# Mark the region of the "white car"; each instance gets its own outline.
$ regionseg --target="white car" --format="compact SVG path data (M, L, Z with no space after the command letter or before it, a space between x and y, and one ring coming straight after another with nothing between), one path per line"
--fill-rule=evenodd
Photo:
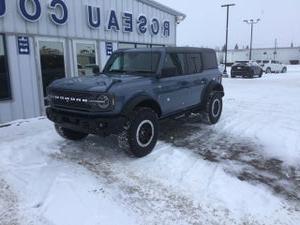
M265 73L285 73L287 72L287 68L286 65L283 64L278 61L272 60L259 60L256 62L260 64L260 65L263 69Z

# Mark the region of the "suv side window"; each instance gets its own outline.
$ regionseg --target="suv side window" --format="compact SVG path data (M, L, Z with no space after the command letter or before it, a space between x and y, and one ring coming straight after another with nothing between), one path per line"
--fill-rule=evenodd
M184 58L180 57L178 54L172 53L167 53L167 55L166 55L163 69L174 69L174 73L172 74L168 74L169 76L174 75L182 75L184 71Z
M202 71L202 62L200 53L196 54L187 54L188 73L188 74L201 73Z

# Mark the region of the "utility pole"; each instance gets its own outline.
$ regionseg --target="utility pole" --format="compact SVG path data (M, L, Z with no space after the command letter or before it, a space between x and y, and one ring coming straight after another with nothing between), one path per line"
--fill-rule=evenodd
M255 20L251 19L249 20L244 20L244 22L250 25L251 25L251 30L250 45L249 60L252 60L252 54L253 38L253 26L261 21L259 20L261 19L257 19Z
M235 4L224 4L226 5L221 5L221 7L225 7L227 8L227 12L226 27L226 36L225 51L225 68L223 74L226 75L227 75L227 70L226 66L227 64L227 60L228 44L228 34L229 18L229 9L231 6L235 6Z
M274 60L276 60L277 52L277 39L275 39L275 43L274 54Z

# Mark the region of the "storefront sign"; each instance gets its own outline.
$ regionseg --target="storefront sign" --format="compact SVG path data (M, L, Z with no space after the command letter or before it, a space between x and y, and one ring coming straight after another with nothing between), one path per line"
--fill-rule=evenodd
M30 53L30 49L29 38L24 36L19 36L18 39L18 50L19 54L24 55L29 55Z
M0 17L4 16L6 12L6 9L5 0L0 0Z
M130 33L136 31L142 35L148 33L153 36L161 35L166 37L170 36L170 21L160 21L157 17L149 18L145 14L141 14L136 17L134 17L133 13L127 11L118 13L114 10L110 10L104 14L104 18L106 18L105 24L102 25L101 17L103 12L101 8L97 6L86 5L87 25L92 29L99 29L103 26L106 31L110 31L119 32L121 29L123 32ZM44 9L41 0L17 0L18 5L19 13L25 20L33 23L40 20ZM55 24L60 26L66 24L69 18L69 9L66 0L49 0L47 12L49 17L49 20ZM5 16L6 11L5 0L0 0L0 17Z
M107 42L105 43L106 45L106 54L107 56L111 56L113 52L113 43L111 42Z

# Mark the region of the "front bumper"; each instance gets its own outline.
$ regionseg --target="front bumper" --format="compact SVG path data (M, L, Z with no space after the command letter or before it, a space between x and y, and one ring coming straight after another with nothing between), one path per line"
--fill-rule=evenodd
M53 122L65 128L84 133L90 134L94 134L102 136L107 136L113 134L117 134L122 131L123 127L124 127L127 120L126 117L122 116L103 117L86 115L78 114L55 109L48 107L46 111L47 118Z

